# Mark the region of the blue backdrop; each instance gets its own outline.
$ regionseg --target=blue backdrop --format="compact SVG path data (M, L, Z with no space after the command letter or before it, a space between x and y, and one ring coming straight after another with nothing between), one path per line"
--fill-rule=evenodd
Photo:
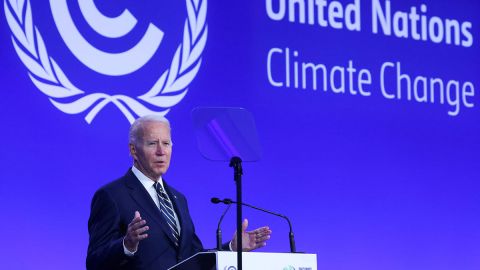
M91 197L100 186L124 174L132 164L127 145L130 120L150 111L165 113L172 123L173 149L172 164L165 178L187 196L197 231L206 247L214 247L216 223L224 208L209 202L210 197L235 197L234 183L228 163L204 161L197 149L191 117L191 110L198 106L222 106L245 107L254 115L264 155L259 162L244 164L244 201L285 214L293 220L298 250L318 254L318 269L452 269L471 270L480 268L479 124L480 104L477 88L480 83L479 17L480 3L476 1L402 1L372 0L326 1L295 0L217 1L195 0L177 1L85 1L85 7L75 1L40 1L4 0L0 17L1 135L2 147L0 193L1 269L84 269L88 240L87 223ZM251 228L270 224L274 234L264 252L288 252L288 227L284 221L246 209L244 216L250 219ZM223 227L225 239L233 235L235 215L232 210ZM133 50L146 37L151 37L146 47ZM133 20L120 22L127 8ZM137 68L124 63L139 62ZM112 71L125 67L133 67L126 71ZM112 25L100 25L101 18Z

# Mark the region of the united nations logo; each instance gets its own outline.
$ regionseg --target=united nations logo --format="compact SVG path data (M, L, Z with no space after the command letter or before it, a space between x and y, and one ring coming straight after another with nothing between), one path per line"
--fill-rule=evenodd
M154 75L150 84L141 84L138 95L131 95L127 93L115 93L78 85L83 81L77 78L75 82L72 78L76 72L68 71L61 63L62 57L57 57L49 52L49 39L43 34L45 29L38 24L29 0L4 0L4 7L6 18L12 33L13 46L21 61L28 70L29 77L35 86L46 95L52 104L61 111L68 114L79 114L84 113L86 122L90 124L100 111L108 104L113 103L131 123L138 116L149 114L167 114L171 108L180 102L187 93L189 85L197 74L201 65L201 56L206 44L208 29L206 21L207 7L207 0L185 0L186 17L180 18L183 23L183 32L172 46L171 55L162 69L152 60L163 52L165 40L168 35L158 26L153 23L140 22L135 13L126 8L117 14L106 16L93 0L71 0L50 0L50 10L56 29L68 51L83 68L96 75L114 79L137 74L148 67ZM135 42L127 43L128 48L123 47L118 51L105 49L94 41L87 40L85 31L107 40L118 40L132 34ZM73 17L70 11L73 6L82 19ZM138 24L143 24L144 28L140 36L136 30ZM83 28L79 29L79 21ZM56 52L57 45L52 51Z

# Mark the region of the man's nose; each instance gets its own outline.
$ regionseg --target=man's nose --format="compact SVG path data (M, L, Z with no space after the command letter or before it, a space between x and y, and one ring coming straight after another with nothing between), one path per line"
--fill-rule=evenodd
M165 146L162 146L160 143L157 147L157 149L156 154L159 155L164 155L166 154L166 150L167 150Z

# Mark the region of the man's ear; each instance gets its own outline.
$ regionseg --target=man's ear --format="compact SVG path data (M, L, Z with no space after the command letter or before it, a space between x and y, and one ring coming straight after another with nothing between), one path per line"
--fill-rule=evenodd
M135 159L136 157L136 151L135 147L133 143L129 143L129 151L131 156Z

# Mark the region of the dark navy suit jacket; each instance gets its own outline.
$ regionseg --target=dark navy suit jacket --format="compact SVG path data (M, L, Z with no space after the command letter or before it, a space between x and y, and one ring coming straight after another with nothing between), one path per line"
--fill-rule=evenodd
M189 212L185 196L169 186L164 181L165 188L173 204L181 226L180 247L175 247L171 231L154 202L144 187L130 169L123 177L99 189L95 194L92 200L90 217L88 223L88 228L90 236L86 263L89 270L107 270L111 269L126 270L134 269L151 270L164 270L202 250L203 246L196 233ZM137 210L146 221L149 228L148 237L140 242L138 249L133 257L129 257L124 254L123 241L128 226Z

